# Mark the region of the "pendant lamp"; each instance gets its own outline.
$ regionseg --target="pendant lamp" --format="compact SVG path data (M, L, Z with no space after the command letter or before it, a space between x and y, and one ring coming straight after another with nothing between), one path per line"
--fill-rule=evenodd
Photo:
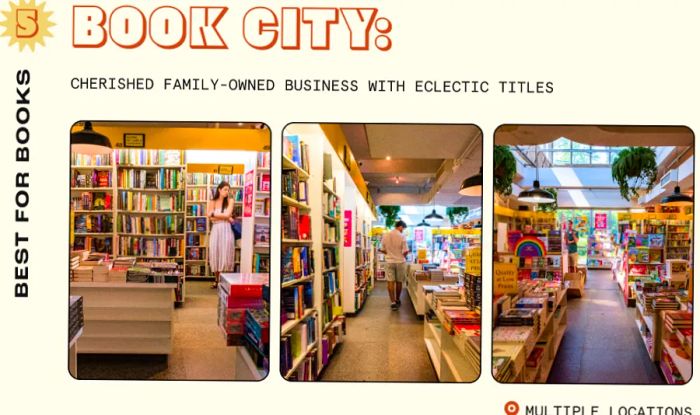
M460 195L469 196L482 196L483 172L483 167L484 166L480 167L479 173L473 176L466 178L462 183L459 192Z
M431 225L424 220L426 219L423 219L423 220L415 226L420 227L431 227Z
M86 121L82 130L76 132L72 132L70 137L71 147L71 151L75 153L94 155L107 154L112 151L111 143L108 137L93 130L91 122Z
M423 221L427 221L432 225L430 226L435 225L440 223L444 220L443 216L442 216L438 214L437 213L435 208L433 208L432 212L426 216L424 217Z
M543 204L548 203L552 203L556 201L553 195L545 190L540 188L539 175L539 170L537 162L537 153L535 159L536 174L536 178L533 183L533 188L531 189L522 191L518 196L517 200L522 202L529 203Z
M679 206L677 207L689 206L693 204L693 198L685 194L681 193L680 188L678 184L678 174L676 170L676 185L672 194L663 198L661 202L662 206Z

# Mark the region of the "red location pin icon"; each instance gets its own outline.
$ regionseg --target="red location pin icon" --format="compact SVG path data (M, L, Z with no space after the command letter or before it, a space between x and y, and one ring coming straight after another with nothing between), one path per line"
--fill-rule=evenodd
M506 403L504 408L506 415L516 415L520 412L519 411L520 408L518 403L514 401L510 401Z

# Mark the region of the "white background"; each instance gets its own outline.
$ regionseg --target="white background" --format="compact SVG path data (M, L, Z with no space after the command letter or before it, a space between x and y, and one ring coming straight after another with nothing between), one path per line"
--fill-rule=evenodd
M279 156L281 131L289 121L366 122L476 123L484 130L484 172L492 171L492 132L501 123L663 124L686 125L700 132L700 114L698 110L700 59L698 50L700 5L694 1L447 1L413 2L393 0L375 1L176 1L169 4L229 5L230 9L220 27L230 50L162 50L149 45L130 51L110 45L98 50L71 48L71 2L47 0L47 9L53 11L53 37L33 53L6 46L8 38L0 38L0 135L3 147L0 169L4 199L0 206L0 246L2 270L0 278L0 319L3 332L0 343L0 413L63 409L75 413L115 414L166 411L172 414L283 410L298 413L319 410L340 413L385 412L502 414L505 402L512 399L524 404L600 404L607 415L607 405L695 405L693 413L700 411L696 379L685 387L498 385L490 375L490 330L483 330L482 377L474 384L297 384L284 382L278 374L278 320L272 319L271 375L261 383L188 382L76 381L67 372L67 263L68 247L69 127L74 121L95 119L140 120L263 121L272 128L274 154ZM392 51L351 52L342 37L334 38L332 51L257 51L243 43L241 21L245 10L262 4L276 10L283 6L375 6L394 23ZM162 77L271 77L277 81L277 92L74 91L70 87L70 78L78 76L148 76L156 79L156 90ZM31 176L30 227L14 224L14 174L20 166L14 163L15 72L24 68L31 69ZM369 94L364 79L406 79L408 91L413 80L489 80L493 91L488 94ZM31 238L30 298L14 299L13 241L15 228ZM282 90L284 78L359 79L359 93L287 93ZM547 95L502 95L496 92L497 80L554 81L555 93ZM484 229L492 229L491 178L485 175ZM273 283L272 316L278 315L278 286ZM483 258L490 258L491 235L485 234ZM131 1L145 10L168 3ZM485 328L490 320L490 302L484 301ZM490 298L490 278L484 278L484 298ZM491 275L491 263L484 261L483 276ZM105 9L125 3L101 1ZM279 251L273 248L272 263L279 263ZM0 0L0 10L8 10L7 0ZM274 198L273 212L279 211L279 198ZM273 216L273 227L279 227L279 217Z

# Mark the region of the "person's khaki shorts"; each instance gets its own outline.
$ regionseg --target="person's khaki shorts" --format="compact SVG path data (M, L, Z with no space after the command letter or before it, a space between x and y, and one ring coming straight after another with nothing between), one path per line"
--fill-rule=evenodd
M387 281L393 282L397 282L401 283L405 282L406 276L406 263L385 263L384 266Z

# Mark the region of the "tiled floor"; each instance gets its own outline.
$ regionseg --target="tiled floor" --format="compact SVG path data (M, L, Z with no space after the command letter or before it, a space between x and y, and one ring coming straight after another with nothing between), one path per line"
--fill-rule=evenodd
M417 318L408 294L404 291L402 297L402 307L397 311L390 311L390 303L385 283L378 282L361 311L354 317L347 317L347 337L322 373L321 381L396 381L419 382L437 382L423 339L423 321Z
M98 355L80 355L78 362L78 376L82 379L141 379L198 380L232 380L235 375L235 349L226 345L223 335L217 324L217 301L216 290L209 288L210 282L187 282L186 293L186 304L182 307L176 308L174 313L173 350L169 357L162 356Z
M549 383L593 383L616 384L665 384L655 364L651 362L634 321L635 309L626 307L622 299L617 282L613 280L610 271L589 271L584 298L568 300L568 326L548 380Z

